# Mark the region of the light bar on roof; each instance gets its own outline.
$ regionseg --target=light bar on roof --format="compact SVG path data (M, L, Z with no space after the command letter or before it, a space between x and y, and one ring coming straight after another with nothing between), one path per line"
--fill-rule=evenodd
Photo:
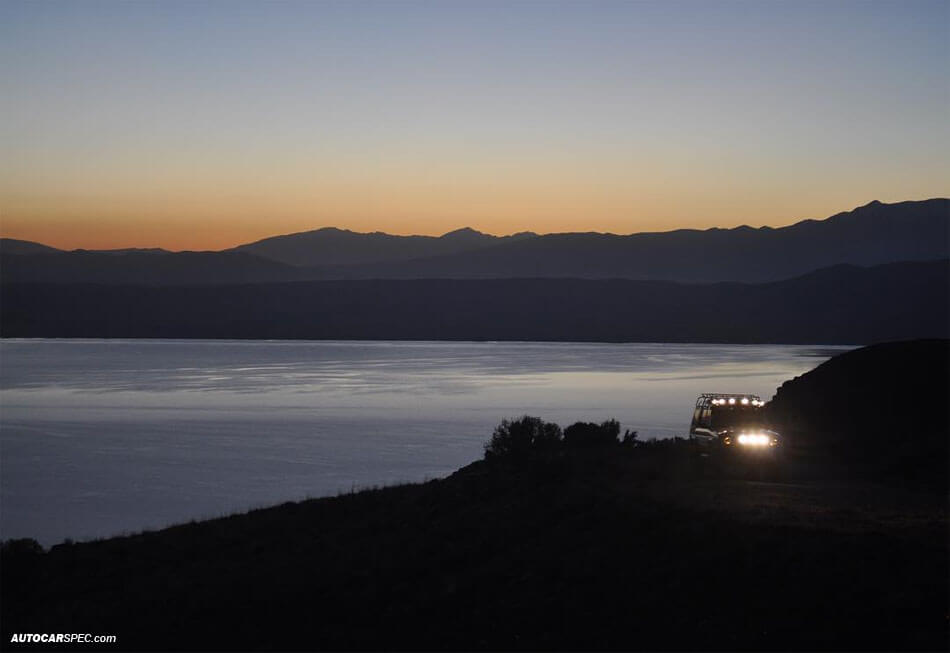
M715 406L720 406L727 405L734 406L738 403L743 406L761 407L765 405L765 402L753 397L744 396L740 397L718 398L711 399L711 404Z

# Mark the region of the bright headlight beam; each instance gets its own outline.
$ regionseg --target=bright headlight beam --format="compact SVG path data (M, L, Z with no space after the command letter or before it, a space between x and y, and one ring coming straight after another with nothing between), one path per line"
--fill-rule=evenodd
M742 445L765 446L769 445L771 443L771 439L768 435L759 433L748 433L750 434L742 433L737 438L737 442Z

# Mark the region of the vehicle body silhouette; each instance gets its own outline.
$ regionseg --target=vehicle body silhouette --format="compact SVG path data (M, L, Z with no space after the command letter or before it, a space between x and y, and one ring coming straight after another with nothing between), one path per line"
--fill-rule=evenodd
M756 455L773 455L781 443L779 434L767 427L762 410L765 404L756 394L736 394L706 393L697 398L689 432L689 440L703 450L727 450Z

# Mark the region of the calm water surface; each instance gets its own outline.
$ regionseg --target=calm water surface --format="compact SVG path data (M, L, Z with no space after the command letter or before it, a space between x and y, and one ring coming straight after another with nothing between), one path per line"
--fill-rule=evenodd
M806 346L754 346L633 344L107 340L5 340L0 343L0 538L33 537L45 544L137 531L312 496L330 495L355 488L440 477L480 457L483 444L501 418L529 414L562 424L615 418L645 438L686 434L694 398L702 392L752 392L769 399L782 382L810 369L845 348Z

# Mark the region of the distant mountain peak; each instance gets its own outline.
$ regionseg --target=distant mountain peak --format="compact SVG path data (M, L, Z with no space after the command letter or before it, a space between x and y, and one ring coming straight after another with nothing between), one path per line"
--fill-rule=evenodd
M0 238L0 252L7 254L26 254L49 253L61 252L63 250L46 245L37 242L10 238Z
M483 237L487 235L470 227L464 227L443 234L443 235L439 237L445 239L452 238Z

